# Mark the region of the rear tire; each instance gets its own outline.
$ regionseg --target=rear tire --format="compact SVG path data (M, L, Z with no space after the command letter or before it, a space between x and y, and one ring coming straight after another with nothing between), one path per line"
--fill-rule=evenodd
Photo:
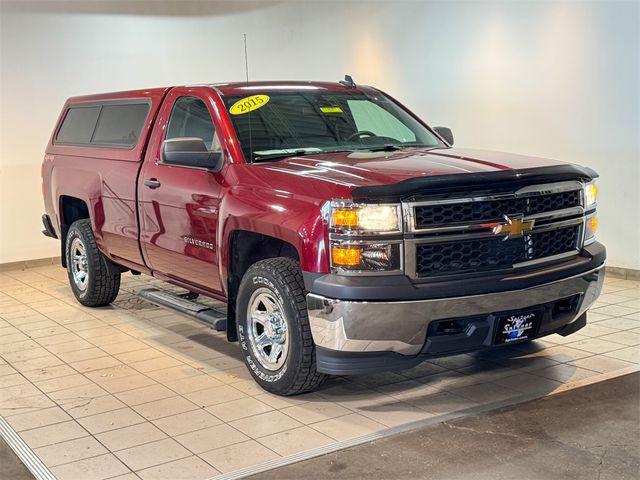
M251 266L244 276L240 285L237 300L237 319L239 341L245 363L254 379L263 389L276 394L286 396L309 392L318 387L327 377L316 370L315 348L308 319L304 284L298 262L292 259L280 257L260 261Z
M110 273L106 259L97 247L89 218L73 222L67 234L65 250L69 283L76 299L83 305L90 307L96 307L108 305L117 297L120 285L120 273Z

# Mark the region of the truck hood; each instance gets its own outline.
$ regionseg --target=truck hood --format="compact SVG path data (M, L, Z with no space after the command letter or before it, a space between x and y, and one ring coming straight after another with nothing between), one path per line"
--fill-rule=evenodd
M431 150L415 148L411 148L392 152L366 152L368 151L317 154L286 158L275 163L264 164L264 168L273 172L315 179L347 187L363 187L377 185L387 185L418 177L427 177L457 174L482 173L564 165L565 163L547 159L484 150L455 148L446 148Z

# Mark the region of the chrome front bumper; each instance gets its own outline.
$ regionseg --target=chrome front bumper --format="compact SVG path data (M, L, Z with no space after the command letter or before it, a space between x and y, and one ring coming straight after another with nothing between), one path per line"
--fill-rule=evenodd
M328 298L311 293L306 296L311 329L316 346L340 352L393 352L407 356L419 354L425 344L430 323L437 320L475 316L513 310L518 310L559 300L576 295L581 296L574 314L564 324L568 324L578 318L595 302L601 291L604 278L604 264L597 268L581 274L550 283L524 289L482 295L409 301L346 301Z

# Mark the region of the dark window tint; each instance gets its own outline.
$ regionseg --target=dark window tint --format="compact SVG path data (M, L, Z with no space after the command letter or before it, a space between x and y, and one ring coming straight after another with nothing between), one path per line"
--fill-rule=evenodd
M126 104L122 105L104 105L97 124L91 143L96 144L101 144L131 146L136 144L141 130L144 124L149 108L148 104Z
M195 97L181 97L176 102L172 110L165 139L169 139L183 137L192 137L201 138L204 142L208 150L221 150L214 138L215 130L213 122L208 110L203 101Z
M60 143L83 144L88 144L91 140L100 111L101 106L92 106L90 107L73 107L69 109L57 134L56 141Z

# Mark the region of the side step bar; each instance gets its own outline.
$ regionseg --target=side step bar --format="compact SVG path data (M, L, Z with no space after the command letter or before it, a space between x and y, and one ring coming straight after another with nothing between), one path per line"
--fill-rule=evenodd
M213 309L209 306L192 301L185 298L160 289L152 288L140 290L137 295L142 298L156 305L170 309L191 317L214 328L217 332L226 330L226 326L227 314Z

